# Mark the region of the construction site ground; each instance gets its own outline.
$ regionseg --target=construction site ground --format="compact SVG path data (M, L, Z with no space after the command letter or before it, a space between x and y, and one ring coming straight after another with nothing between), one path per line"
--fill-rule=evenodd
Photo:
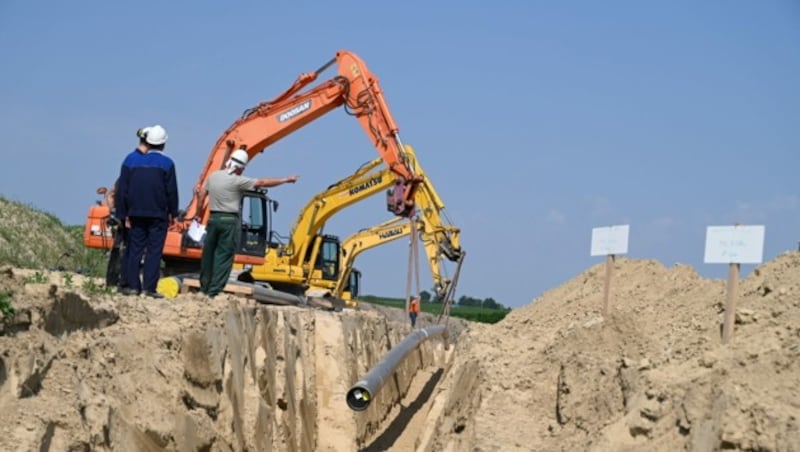
M612 283L610 316L602 317L604 264L594 266L510 313L504 320L491 326L450 319L449 349L437 338L425 342L407 358L366 411L352 412L344 402L347 389L411 331L403 311L364 305L360 310L336 312L287 306L267 306L230 295L211 300L192 294L161 300L103 294L90 290L79 275L66 284L62 273L33 278L34 270L7 268L0 275L0 291L12 291L16 316L1 327L0 351L0 450L297 450L543 451L562 450L617 451L733 450L800 451L800 253L790 251L760 266L740 282L734 336L727 346L719 340L726 296L725 281L702 278L692 267L635 259L617 259ZM434 319L424 314L419 327L429 326Z

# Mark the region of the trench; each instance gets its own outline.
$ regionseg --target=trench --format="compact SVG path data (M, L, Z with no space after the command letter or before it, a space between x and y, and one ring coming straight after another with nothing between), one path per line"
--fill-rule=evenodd
M285 306L256 305L242 300L231 300L227 307L201 320L182 312L180 307L166 315L158 305L135 305L135 315L118 312L114 305L104 304L102 309L76 295L54 299L52 307L24 339L41 345L23 347L0 360L0 384L7 395L8 409L0 419L9 423L9 433L0 440L0 449L12 444L25 449L117 450L125 444L136 444L141 450L212 450L369 451L414 447L423 429L425 417L452 351L446 352L441 338L423 341L403 359L364 411L353 411L346 402L347 390L411 332L409 326L373 312L334 312ZM155 318L173 319L158 324ZM48 406L60 407L48 413ZM175 321L185 315L186 322Z

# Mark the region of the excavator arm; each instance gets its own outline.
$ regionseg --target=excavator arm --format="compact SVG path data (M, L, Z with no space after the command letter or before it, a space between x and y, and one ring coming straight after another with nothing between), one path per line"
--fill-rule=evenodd
M444 221L444 203L436 191L430 179L425 176L412 147L405 144L405 150L410 162L416 173L422 176L423 180L415 194L415 219L421 243L424 248L433 280L437 298L444 299L451 283L445 274L443 261L459 262L464 252L460 243L460 229ZM363 229L347 238L340 247L340 273L331 294L340 298L351 272L355 258L363 251L398 239L410 235L412 229L411 222L402 223L403 217L396 217L374 227ZM309 286L326 286L328 282L310 279Z
M249 272L249 277L256 281L277 281L288 284L305 284L312 276L312 267L320 251L320 243L317 239L327 221L338 212L350 206L389 188L397 183L392 171L387 168L378 169L382 162L382 158L377 158L364 165L351 175L331 185L324 191L314 196L301 210L292 228L288 242L274 250L269 250L263 264L253 266Z
M413 208L414 194L420 179L409 164L397 125L384 98L378 79L358 56L349 51L341 50L329 61L314 72L301 74L290 88L272 100L263 102L248 110L221 135L212 149L195 189L195 195L186 210L187 218L200 217L205 224L208 214L207 203L198 206L198 197L211 173L222 167L234 149L245 149L251 159L262 152L265 148L338 107L343 107L347 113L357 119L381 158L395 176L400 187L403 202L392 212L396 215L408 216ZM338 68L338 74L330 79L304 91L323 72L335 64Z
M445 222L445 205L435 188L430 178L426 177L423 169L418 163L414 149L409 145L405 145L406 153L414 166L417 173L423 180L415 194L416 213L423 227L422 240L436 286L437 296L442 298L446 292L449 283L440 272L442 259L445 258L452 262L458 262L463 253L460 241L460 229Z
M387 189L395 183L390 170L371 171L380 165L380 159L375 159L362 167L352 175L331 185L324 191L314 196L301 211L292 228L290 240L287 247L283 250L283 254L291 257L292 264L299 265L306 254L310 241L309 239L321 231L325 223L335 214L345 208Z
M342 242L341 251L341 272L332 293L335 297L341 297L353 269L353 265L357 256L364 251L380 246L410 235L413 229L412 222L406 221L401 217L395 217L381 224L372 227L363 229L353 234ZM455 226L441 226L434 232L424 224L424 220L416 220L416 225L420 240L424 246L434 285L435 294L438 299L444 299L452 281L445 274L443 266L443 256L452 261L457 262L462 252L459 247L456 254L448 255L440 250L453 244L446 245L438 242L441 237L452 237L457 239L459 231Z
M344 290L353 269L353 265L357 256L362 252L375 247L394 241L403 237L409 236L412 230L412 223L407 221L404 222L402 217L395 217L374 227L362 229L350 236L342 242L340 262L341 264L341 272L335 286L333 292L334 296L340 297Z

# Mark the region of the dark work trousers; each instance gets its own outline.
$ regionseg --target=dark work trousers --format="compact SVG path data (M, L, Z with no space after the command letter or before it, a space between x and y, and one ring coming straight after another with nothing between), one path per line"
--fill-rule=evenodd
M117 255L116 267L110 270L116 272L113 276L116 286L122 289L128 287L128 239L129 231L122 223L117 229L117 236L114 245Z
M143 291L151 293L155 293L160 273L161 260L167 233L167 220L162 218L130 217L131 227L128 233L128 248L126 252L127 268L126 270L129 288L139 292ZM140 282L138 268L143 255L144 257L143 276Z
M239 222L238 215L234 214L214 212L210 216L204 241L201 262L200 283L201 291L210 296L215 296L223 290L231 273L238 238Z
M129 276L128 271L128 261L127 257L129 244L129 231L123 224L118 227L117 233L119 234L119 263L118 276L119 274L118 285L120 288L124 288L128 287ZM134 268L138 269L138 265Z

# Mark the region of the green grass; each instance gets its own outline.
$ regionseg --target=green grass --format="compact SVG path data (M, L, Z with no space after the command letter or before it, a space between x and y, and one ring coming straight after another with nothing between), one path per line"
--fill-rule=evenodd
M45 283L49 280L48 279L41 271L37 271L32 275L28 276L25 280L26 283L39 284Z
M2 291L0 294L0 320L7 320L13 317L15 313L14 307L12 306L13 294L11 291Z
M0 264L9 264L17 267L37 269L63 269L97 277L104 273L105 257L103 251L86 248L83 244L83 225L69 226L65 225L54 215L36 208L30 205L10 200L0 196Z
M491 309L476 307L468 307L453 305L450 310L451 317L456 317L471 321L486 323L496 323L503 319L509 311L500 309ZM359 296L359 301L398 309L405 310L405 299L369 295ZM437 316L441 311L442 305L438 303L420 303L420 311Z

